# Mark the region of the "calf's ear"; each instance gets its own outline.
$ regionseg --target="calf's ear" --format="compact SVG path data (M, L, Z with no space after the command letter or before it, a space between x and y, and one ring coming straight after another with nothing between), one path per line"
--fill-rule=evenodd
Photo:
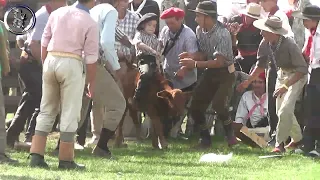
M169 92L165 90L164 90L162 91L161 91L157 93L157 97L165 99L172 99L172 94Z

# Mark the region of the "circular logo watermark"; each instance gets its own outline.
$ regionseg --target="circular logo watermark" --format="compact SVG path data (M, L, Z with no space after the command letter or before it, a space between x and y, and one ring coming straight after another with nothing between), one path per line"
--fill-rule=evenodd
M23 35L27 33L32 29L34 28L36 22L36 18L35 14L32 9L25 5L15 5L17 6L10 7L6 12L4 17L4 21L6 29L12 33L16 35Z

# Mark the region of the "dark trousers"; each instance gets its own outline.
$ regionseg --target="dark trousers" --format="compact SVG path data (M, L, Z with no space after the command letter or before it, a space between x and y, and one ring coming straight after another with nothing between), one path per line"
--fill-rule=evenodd
M239 69L248 74L250 74L250 71L252 67L257 61L257 56L255 55L251 56L245 56L241 58L243 59L236 59L238 62L240 66ZM237 69L238 71L238 68Z
M18 137L23 130L25 125L28 118L30 118L30 127L28 127L29 132L26 134L30 135L34 135L35 123L38 112L35 109L40 107L41 98L42 94L42 67L35 61L28 62L21 64L19 72L19 76L21 79L25 87L17 110L10 126L7 130L7 144L11 146ZM29 136L25 138L30 138Z
M320 138L320 108L319 104L320 100L320 84L308 84L307 87L307 96L308 110L307 123L304 130L303 135L303 143L305 151L309 152L314 149L315 149L315 144L317 140L319 144Z
M78 128L77 133L77 140L78 144L82 145L83 147L85 144L86 137L88 125L90 121L90 113L92 109L92 103L93 102L89 103L89 106L86 117L82 125Z
M268 116L270 128L269 135L271 136L276 130L277 125L278 121L278 117L276 113L276 98L273 97L273 94L275 90L275 86L277 77L277 72L276 68L269 68L267 75L267 85L268 103Z
M218 69L206 69L194 90L190 110L190 114L194 121L196 126L197 124L203 132L209 129L206 123L205 113L210 103L212 103L212 107L215 112L217 112L219 119L223 121L224 126L227 136L231 135L231 130L232 132L231 125L232 121L229 115L229 105L228 100L231 95L233 83L235 82L235 73L229 73L227 68L222 68Z
M149 55L140 55L136 58L138 58L139 66L140 77L139 82L135 91L135 95L134 98L137 103L138 106L140 111L143 112L144 112L145 108L143 105L147 103L144 102L147 102L145 94L146 95L148 92L150 83L153 79L157 68L156 60L155 56Z

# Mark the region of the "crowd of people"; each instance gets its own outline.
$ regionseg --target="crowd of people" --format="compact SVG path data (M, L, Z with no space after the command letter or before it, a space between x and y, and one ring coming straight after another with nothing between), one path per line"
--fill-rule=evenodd
M212 144L210 129L205 116L208 107L213 110L222 123L228 145L232 147L238 143L237 137L243 125L252 128L265 127L269 128L270 146L274 146L272 153L282 153L289 149L307 155L320 156L320 112L316 103L320 96L318 73L319 69L320 51L320 6L309 4L297 10L299 0L290 1L294 9L286 13L278 8L277 0L247 0L246 8L231 17L219 17L217 2L213 0L197 1L164 1L160 9L154 0L79 0L66 7L66 0L51 0L36 12L37 21L33 30L22 36L17 36L17 44L22 50L19 76L24 85L23 95L16 113L8 128L5 130L5 115L3 102L1 103L0 150L0 162L18 163L5 154L5 146L13 148L22 145L30 149L30 167L49 167L44 158L48 134L59 124L60 137L57 147L60 169L84 169L85 166L74 162L74 150L75 134L79 144L84 145L86 130L91 112L91 126L93 136L89 144L94 144L93 155L109 159L113 157L108 145L126 111L127 102L142 112L146 112L148 99L146 95L158 72L170 81L171 86L184 92L192 92L187 113L189 126L195 126L200 136L198 148L210 148ZM123 69L124 65L136 64L140 73L133 99L125 99L122 79L127 75ZM1 66L2 74L6 75L9 70L6 48L7 34L5 26L0 26L1 54ZM305 99L307 103L306 124L300 124L295 115L295 104ZM296 19L303 20L306 35L294 33L292 29ZM20 134L28 120L25 143L17 144ZM306 36L303 49L296 43L297 36ZM230 106L235 107L234 114L230 113ZM239 99L234 101L235 106L230 103L232 99ZM0 100L3 101L3 95L0 91ZM5 6L5 1L1 1L1 6ZM185 8L181 9L182 2Z

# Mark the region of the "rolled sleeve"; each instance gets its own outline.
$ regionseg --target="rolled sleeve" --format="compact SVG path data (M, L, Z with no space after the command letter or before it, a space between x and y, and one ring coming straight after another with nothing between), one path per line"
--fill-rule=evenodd
M52 35L52 30L51 28L54 17L52 14L49 18L49 19L44 29L41 40L41 46L46 47L48 47L48 45L51 39Z
M260 44L258 49L257 56L257 60L256 67L262 68L266 69L268 66L269 57L268 57L270 53L271 53L270 48L265 40L263 39Z
M292 63L293 66L297 72L302 72L300 73L307 74L308 72L308 66L301 52L301 51L296 43L295 43L294 39L290 38L289 51L290 56Z
M96 62L98 58L99 46L99 39L98 26L95 22L88 30L86 37L86 39L84 45L84 56L86 64L92 64Z
M229 32L226 29L220 34L218 43L219 42L215 48L215 52L213 53L213 57L216 58L218 54L219 55L224 57L226 61L225 63L228 65L234 64L233 63L233 59L232 42L231 37Z
M110 64L113 70L117 70L120 69L120 66L114 44L115 44L116 34L116 23L118 16L118 14L116 10L112 10L105 16L105 20L103 28L101 34L101 38L100 40L101 44L106 60L109 61Z

